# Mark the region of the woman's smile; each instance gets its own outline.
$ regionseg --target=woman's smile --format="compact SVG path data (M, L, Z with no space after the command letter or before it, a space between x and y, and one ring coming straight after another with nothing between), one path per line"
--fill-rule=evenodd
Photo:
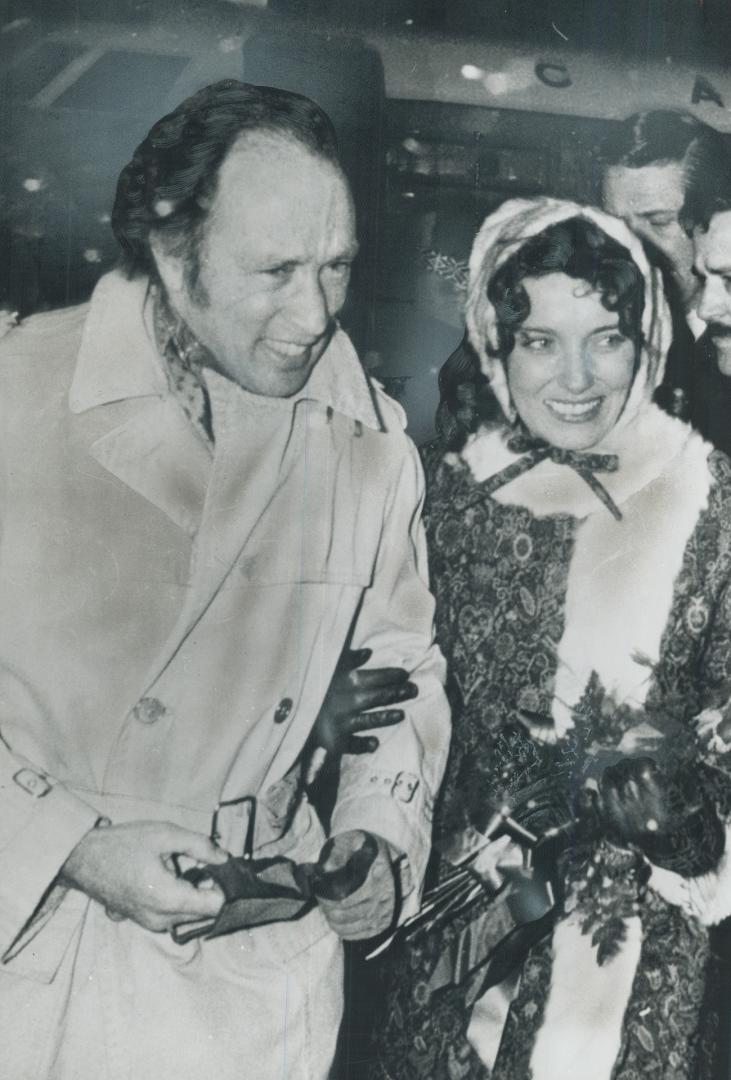
M592 397L594 398L579 401L573 400L546 399L544 403L549 410L561 421L574 424L579 423L584 423L595 418L604 401L604 397Z
M507 378L510 395L522 423L532 435L560 448L582 451L592 448L608 435L621 415L634 377L635 363L635 345L620 330L618 312L607 309L600 294L585 282L556 271L540 277L526 277L522 283L530 305L528 316L515 333L514 345L507 358Z

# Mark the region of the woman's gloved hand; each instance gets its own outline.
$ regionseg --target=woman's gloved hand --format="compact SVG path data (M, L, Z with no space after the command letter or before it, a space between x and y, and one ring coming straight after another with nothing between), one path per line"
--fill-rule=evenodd
M706 873L715 867L724 850L725 831L713 805L703 789L703 778L697 769L689 765L668 774L650 757L628 757L605 769L600 786L602 819L610 834L621 843L635 845L656 865L688 877Z
M418 686L409 680L409 673L403 668L363 668L372 655L370 649L345 650L340 658L324 701L308 740L307 750L311 758L306 783L311 784L327 757L336 760L344 753L351 754L373 753L380 743L374 734L363 735L359 733L400 723L404 718L403 709L396 707L418 695Z

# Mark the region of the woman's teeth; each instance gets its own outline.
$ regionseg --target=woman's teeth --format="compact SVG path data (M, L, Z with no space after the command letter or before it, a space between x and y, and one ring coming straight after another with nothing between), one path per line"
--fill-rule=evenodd
M577 422L586 420L593 417L598 411L602 403L602 397L576 402L548 399L545 403L549 410L562 420Z

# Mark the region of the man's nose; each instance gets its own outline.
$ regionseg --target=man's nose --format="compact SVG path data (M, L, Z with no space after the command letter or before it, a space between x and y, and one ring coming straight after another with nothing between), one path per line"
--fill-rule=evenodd
M565 351L559 379L560 384L568 391L573 394L579 394L586 391L593 383L593 371L592 362L588 351L581 347L577 347Z
M726 292L725 287L720 281L716 281L709 277L705 281L701 290L700 300L697 308L698 316L705 322L710 323L723 320L731 321L731 300Z
M318 275L313 273L305 275L296 283L287 303L287 316L294 330L304 338L303 343L309 343L319 338L326 332L333 314L328 296Z

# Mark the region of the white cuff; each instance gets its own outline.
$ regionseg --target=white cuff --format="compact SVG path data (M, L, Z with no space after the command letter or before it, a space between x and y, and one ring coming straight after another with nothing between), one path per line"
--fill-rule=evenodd
M725 849L716 868L706 874L691 878L685 878L674 872L653 865L649 885L664 899L673 906L681 907L688 915L700 921L705 926L717 925L731 914L731 825L727 824L725 828Z

